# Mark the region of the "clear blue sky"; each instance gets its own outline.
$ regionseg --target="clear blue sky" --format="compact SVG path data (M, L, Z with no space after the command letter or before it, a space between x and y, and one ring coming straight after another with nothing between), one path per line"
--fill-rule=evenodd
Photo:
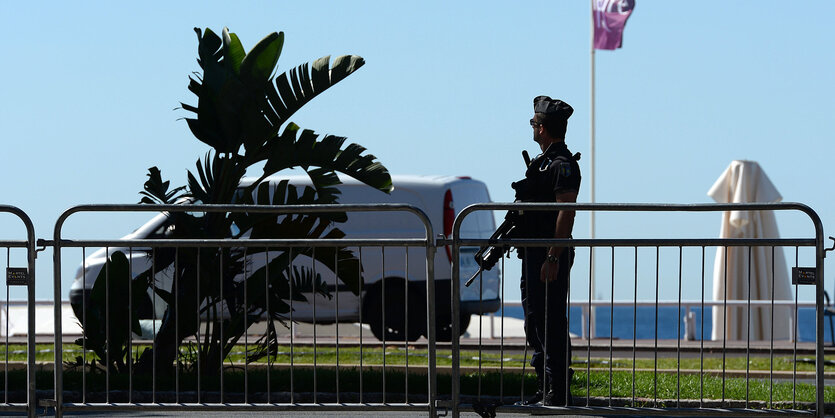
M220 31L225 25L238 34L247 49L271 31L284 31L287 39L279 66L282 71L324 55L359 54L368 61L365 67L306 106L292 119L302 127L345 136L368 147L393 173L469 175L486 182L495 201L512 201L510 182L522 177L521 149L535 150L530 131L531 99L541 93L564 99L575 108L566 139L570 149L589 155L590 20L588 0L505 2L384 1L226 2L62 2L50 3L0 2L0 23L7 34L0 72L0 100L2 203L19 206L33 217L38 237L51 238L54 221L67 207L84 203L136 203L149 166L157 165L174 184L185 184L185 173L208 149L188 132L178 102L196 103L186 88L188 74L197 70L195 26ZM786 201L805 202L820 214L826 226L835 225L835 198L831 192L835 83L832 78L835 3L816 1L681 1L639 0L627 26L622 50L597 52L597 202L708 202L707 190L733 159L758 160ZM718 236L719 214L686 218L598 216L598 236ZM71 232L110 237L121 236L142 220L128 222L86 219L72 225ZM39 255L37 298L51 298L51 252ZM801 216L778 217L784 236L809 236L812 228ZM588 236L588 217L580 214L574 231L577 237ZM508 276L508 299L518 299L517 281L515 272ZM67 262L63 287L67 290L77 261ZM639 299L654 297L654 286L641 284ZM661 298L675 298L675 288L664 287ZM615 298L632 298L631 291L620 290ZM587 183L578 200L589 201ZM601 296L608 298L608 286L601 285ZM574 288L575 297L587 295Z

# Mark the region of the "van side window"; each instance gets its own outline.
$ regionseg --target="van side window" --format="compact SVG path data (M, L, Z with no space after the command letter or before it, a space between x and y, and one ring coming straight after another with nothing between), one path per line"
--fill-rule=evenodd
M168 221L162 224L157 228L150 233L146 238L151 239L162 239L170 237L170 236L173 231L173 226L175 226Z

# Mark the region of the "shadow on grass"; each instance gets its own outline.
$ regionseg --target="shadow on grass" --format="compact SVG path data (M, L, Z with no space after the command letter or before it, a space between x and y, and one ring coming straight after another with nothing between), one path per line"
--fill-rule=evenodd
M305 367L250 368L247 372L241 367L226 367L222 376L206 376L198 380L196 373L183 372L168 376L126 375L106 374L101 371L83 373L79 368L64 371L64 398L66 402L246 402L263 403L356 402L427 403L428 380L426 374L392 370L366 369L361 373L357 367L345 368L321 367L315 370ZM772 384L765 380L727 379L723 382L720 377L691 375L658 374L639 372L634 375L634 399L632 372L614 372L610 381L608 372L592 372L587 382L585 371L579 370L573 376L571 392L577 402L585 406L587 395L590 405L608 405L610 396L613 400L612 405L643 407L699 407L699 398L716 407L745 407L746 398L751 408L808 408L815 400L815 385L780 381ZM462 401L484 400L498 404L510 404L535 392L538 384L533 374L491 373L467 374L461 377ZM8 372L8 402L26 402L26 374L24 370ZM35 385L44 396L53 388L54 378L52 372L37 372ZM440 399L449 399L451 391L451 376L439 374L437 392ZM824 399L830 403L835 402L835 387L826 387ZM5 376L0 378L0 386L5 394Z

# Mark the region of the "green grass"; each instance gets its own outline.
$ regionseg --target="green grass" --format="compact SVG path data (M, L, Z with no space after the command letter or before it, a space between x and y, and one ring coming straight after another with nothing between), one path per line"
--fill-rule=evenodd
M227 367L223 376L226 393L240 393L247 384L251 395L264 392L269 377L271 393L292 391L300 395L314 392L314 374L311 369L296 368L291 375L287 368L268 371L264 368L252 369L246 374L240 367ZM655 406L654 399L667 400L666 406L674 406L668 400L683 399L698 399L702 398L700 377L682 375L679 389L676 375L663 373L656 376L652 373L635 373L635 406ZM520 398L523 384L526 395L533 393L538 383L533 374L500 374L494 371L480 375L472 373L461 376L461 395L503 396L510 402ZM338 378L341 394L359 392L360 378L367 401L372 401L383 389L383 374L379 369L360 372L355 367L340 369L338 373L333 367L318 369L315 375L315 388L317 393L335 393ZM129 389L128 375L110 375L109 387L105 374L100 371L83 374L76 369L64 372L64 386L69 398L77 397L84 386L91 399L100 398L107 389L112 394ZM745 379L731 378L725 381L724 400L740 400L786 402L793 401L792 386L790 382L775 383L772 388L767 381L750 380L746 397ZM157 379L155 389L158 393L175 390L178 384L181 393L197 390L196 373L180 372L178 383L173 375ZM385 390L391 401L404 400L407 375L401 371L388 370L386 374ZM613 372L611 384L611 397L627 399L627 404L632 405L632 373ZM609 398L610 392L608 372L591 372L588 393L590 397ZM704 399L722 399L722 378L704 376ZM408 377L410 396L426 394L427 380L426 374L410 373ZM578 369L574 376L571 389L573 395L578 398L586 398L586 373ZM815 402L814 385L799 383L796 387L796 402ZM151 391L153 387L151 376L133 375L133 391ZM25 388L25 371L9 372L9 388L16 391ZM220 379L215 376L201 380L201 393L219 392ZM38 389L52 388L52 373L40 372L36 375ZM451 393L450 375L438 375L438 393L442 395ZM825 402L835 402L835 387L825 387ZM0 389L4 389L4 379L0 379Z
M658 359L657 366L653 359L637 359L634 366L639 369L694 370L721 371L723 366L723 358L706 355L701 366L699 358L685 358L678 362L676 358L663 357ZM461 367L492 367L521 368L525 359L523 354L500 353L493 351L483 351L480 356L478 351L466 350L461 352ZM335 364L337 360L337 348L327 346L318 346L315 351L310 345L295 347L292 351L294 364L312 364L315 358L316 364ZM338 351L339 364L359 364L361 356L363 364L382 364L384 355L382 347L364 347L361 353L359 347L341 347ZM748 365L751 371L793 371L796 365L791 356L775 356L773 364L768 356L751 356ZM393 365L404 365L407 360L407 349L402 345L388 345L385 350L385 363ZM408 362L410 366L424 366L428 364L428 350L419 346L408 346ZM53 344L37 344L36 349L36 362L52 362L54 358ZM26 362L26 345L10 344L8 348L10 362ZM82 348L73 344L64 345L62 356L64 361L75 362L76 358L82 356ZM746 367L746 357L726 357L724 364L726 370L744 371ZM291 346L281 344L278 348L278 355L271 358L270 363L291 363ZM452 362L451 350L436 350L436 361L439 366L450 366ZM243 364L245 351L242 344L230 354L227 363ZM797 371L815 371L814 357L810 362L804 361L802 356L798 356ZM632 359L615 358L611 366L616 369L632 369ZM609 368L608 358L593 358L591 360L592 367L601 368ZM826 372L835 372L835 365L829 363L823 367ZM135 345L134 353L139 353L149 346ZM586 362L584 356L574 356L574 363ZM93 352L87 351L87 361L98 358ZM0 362L5 361L5 351L0 349ZM267 359L263 358L255 362L267 364ZM835 356L826 356L826 360L835 361ZM185 355L188 349L184 346L181 350Z
M814 385L777 380L772 384L766 379L749 379L734 377L722 378L709 373L722 370L722 358L708 357L704 359L705 374L676 374L677 363L675 358L658 358L658 375L648 371L638 371L634 376L635 397L639 399L636 406L646 405L647 399L709 399L813 402L815 398ZM385 363L390 366L406 365L406 347L390 345L384 350L380 347L345 347L338 350L340 369L336 370L337 349L333 347L316 347L315 360L319 367L315 373L316 391L323 393L336 391L337 378L342 392L357 392L362 378L363 392L383 392L383 374L380 368L385 352ZM529 394L536 390L537 383L529 366L524 376L520 373L523 362L522 354L504 354L503 367L512 371L503 375L494 370L503 363L497 352L482 352L481 357L482 373L466 373L461 377L462 395L504 396L519 399L523 385L525 393ZM571 390L574 397L610 397L631 399L633 395L632 359L614 359L610 390L608 359L593 358L587 392L586 370L584 364L576 364ZM288 366L252 367L244 374L244 347L234 351L225 364L224 382L227 392L232 388L240 392L246 383L252 391L265 391L268 377L272 392L292 390ZM292 389L296 392L313 392L314 372L307 365L314 363L314 350L312 346L293 348L293 364L301 366L293 369ZM409 347L409 394L425 394L427 385L425 373L428 357L426 348ZM88 392L104 391L108 380L102 371L82 373L80 367L66 369L63 386L69 390L81 390L83 380ZM748 364L751 371L792 371L795 366L790 356L774 357L773 367L769 357L752 356ZM407 375L402 368L386 370L386 393L405 393ZM179 391L197 390L197 377L187 366L180 370ZM128 376L114 374L110 376L109 390L128 390ZM461 355L461 367L478 367L479 352L466 350ZM9 371L9 389L25 387L25 371ZM42 344L36 347L36 360L43 362L52 362L52 345ZM290 364L290 346L279 346L278 355L271 358L270 363ZM730 357L725 360L726 370L745 370L747 360L743 357ZM23 362L26 358L24 345L10 345L9 361ZM151 376L134 375L134 390L152 390ZM67 345L62 356L65 361L74 362L81 353L79 346ZM175 378L157 379L156 391L175 390ZM441 373L438 377L439 394L450 393L451 385L448 375ZM438 366L451 366L451 351L438 349L437 362ZM219 391L219 378L201 380L201 391ZM52 373L38 373L38 388L52 388ZM700 370L700 359L681 360L680 369ZM638 359L635 364L636 369L654 369L654 359ZM835 387L825 387L825 402L835 402ZM797 371L814 371L814 364L797 363ZM360 373L357 366L361 358L364 366L376 366ZM264 366L268 359L261 359L256 364ZM97 357L88 352L87 362ZM137 345L135 352L139 352L147 347ZM825 366L826 371L834 371L834 366ZM4 352L0 351L0 361L5 358ZM575 356L575 361L586 360ZM5 388L2 377L0 387Z
M724 362L726 370L746 370L746 361L750 370L768 371L772 369L776 371L793 371L795 366L792 356L775 356L773 364L768 356L751 356L749 361L744 357L727 357ZM681 359L680 363L674 358L659 358L657 364L658 369L676 370L678 366L682 370L692 370L721 371L723 364L722 358L706 356L703 361L703 365L700 365L700 359L696 358ZM809 359L804 356L798 356L796 366L797 371L815 371L814 358ZM612 368L623 368L632 369L632 359L613 359ZM651 359L636 359L635 368L651 369L655 367L655 361ZM592 358L592 364L598 367L608 367L608 359L598 359ZM825 363L824 368L825 372L835 371L835 365ZM834 356L829 356L825 358L832 361ZM575 361L580 360L575 356Z
M747 389L745 378L727 378L724 383L724 397L721 377L703 376L703 383L698 375L679 375L668 373L659 373L656 380L656 374L649 372L637 372L634 377L635 397L653 399L701 399L703 394L704 399L722 399L772 401L793 401L793 386L791 382L775 382L772 387L767 380L749 379ZM631 372L613 372L611 383L611 397L632 398L633 377ZM592 372L589 381L589 395L599 397L608 397L610 393L608 372ZM815 402L815 386L810 384L798 383L796 387L796 402ZM572 395L586 397L586 373L578 370L572 382ZM826 386L824 397L826 402L835 402L835 388Z

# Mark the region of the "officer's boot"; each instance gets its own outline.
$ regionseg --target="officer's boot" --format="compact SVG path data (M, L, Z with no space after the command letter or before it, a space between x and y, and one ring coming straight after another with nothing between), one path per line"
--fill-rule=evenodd
M566 398L565 382L559 382L559 383L551 381L548 387L548 391L544 395L542 399L542 404L545 406L570 406L573 404L571 395L569 393L567 401ZM569 378L568 380L569 384L574 373L573 369L569 368Z
M539 372L537 372L537 391L530 397L526 399L517 402L513 405L520 406L531 406L539 404L542 402L544 394L541 386L542 380L541 376Z
M564 389L556 386L551 386L548 391L543 397L542 401L542 405L547 406L566 406L570 405L570 402L566 403L565 400L565 393Z
M543 399L543 393L542 389L538 389L534 395L527 399L516 402L515 405L520 406L531 406L539 404Z

